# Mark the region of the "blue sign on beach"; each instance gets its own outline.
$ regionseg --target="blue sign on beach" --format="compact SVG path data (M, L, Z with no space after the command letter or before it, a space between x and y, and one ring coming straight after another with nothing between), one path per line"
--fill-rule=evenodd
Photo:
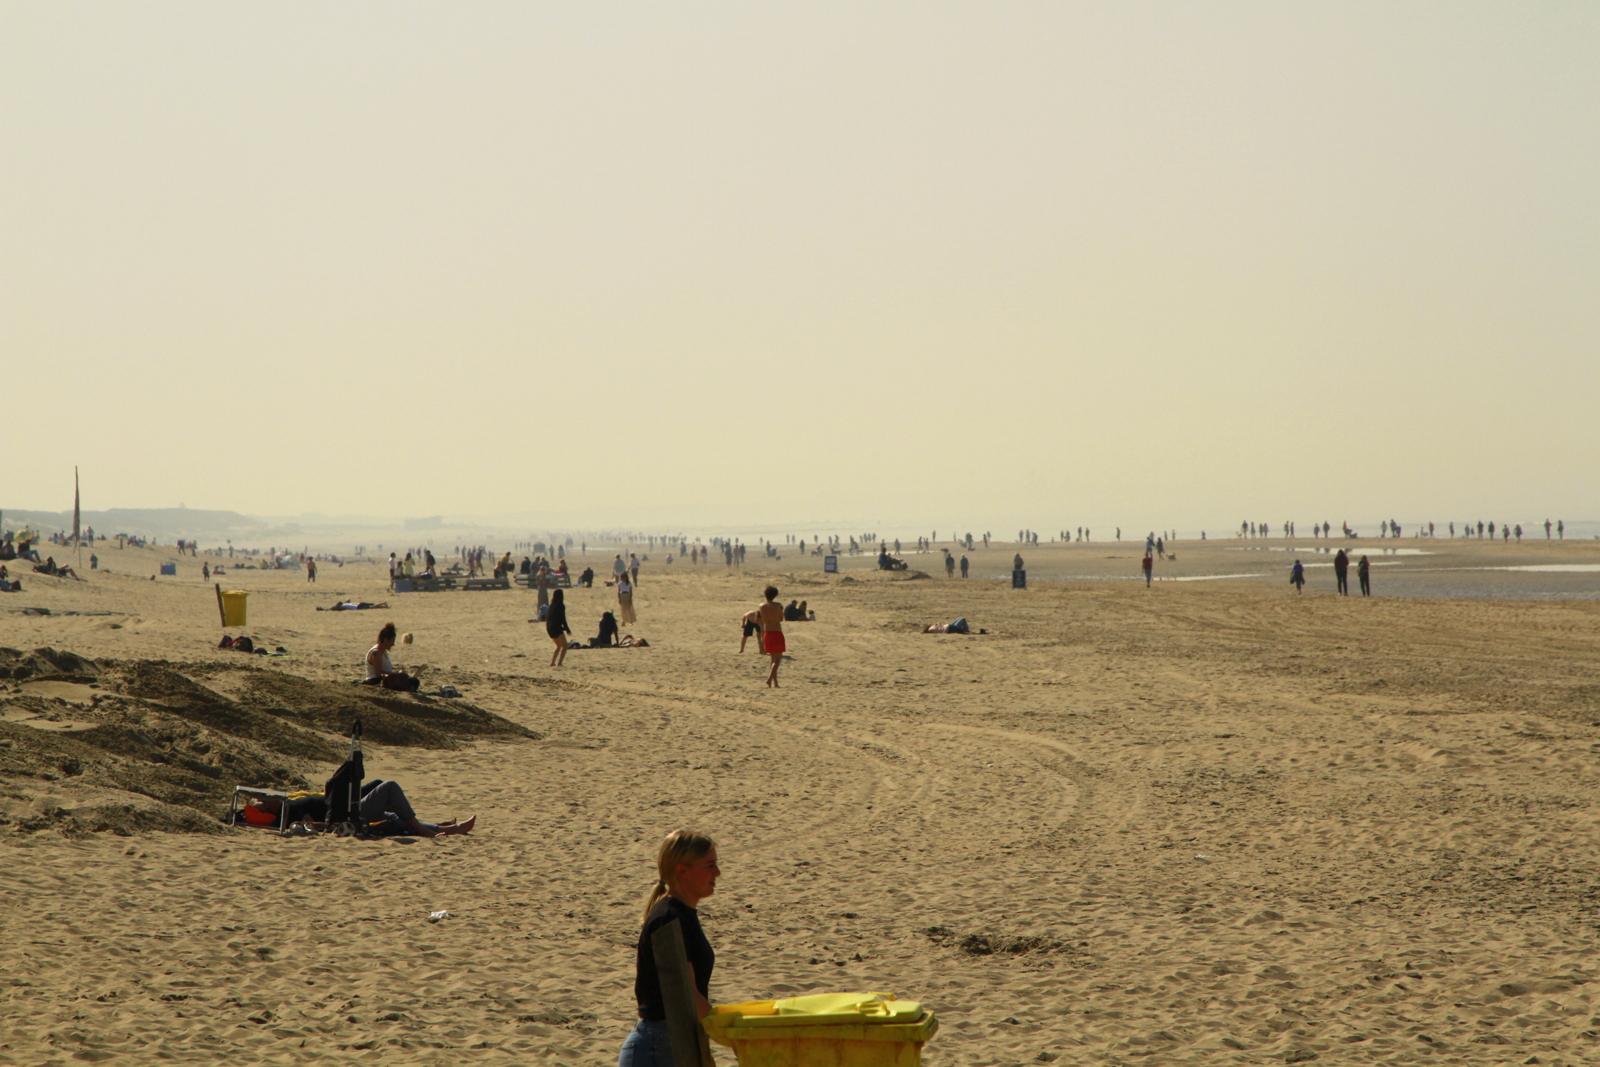
M838 568L837 564L838 558L834 555L829 555L824 557L824 573L838 573Z
M1026 571L1021 569L1014 569L1012 572L1012 588L1017 589L1026 589Z

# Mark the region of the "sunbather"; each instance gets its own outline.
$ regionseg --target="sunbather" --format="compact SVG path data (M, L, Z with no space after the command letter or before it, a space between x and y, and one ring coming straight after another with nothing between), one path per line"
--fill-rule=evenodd
M377 644L368 652L365 660L367 675L363 684L380 686L387 689L406 691L416 691L420 685L420 680L404 672L395 670L390 659L389 652L395 645L397 633L394 623L388 622L379 632Z
M470 833L475 824L475 815L460 823L453 818L438 824L423 823L417 817L399 784L393 781L381 781L365 787L361 797L360 810L362 818L370 823L382 821L392 815L409 831L420 836L433 836Z
M921 633L954 634L968 634L972 632L965 617L959 617L950 623L929 625L923 629ZM987 633L987 630L980 630L979 633Z
M360 802L360 818L369 823L382 822L392 817L404 831L420 836L431 837L442 835L470 833L475 825L475 815L462 823L453 818L437 824L420 822L399 784L393 781L374 781L364 786ZM309 828L318 831L325 830L328 807L326 797L314 794L289 801L289 822L303 823ZM275 818L281 813L283 803L279 798L266 797L254 802L256 807Z

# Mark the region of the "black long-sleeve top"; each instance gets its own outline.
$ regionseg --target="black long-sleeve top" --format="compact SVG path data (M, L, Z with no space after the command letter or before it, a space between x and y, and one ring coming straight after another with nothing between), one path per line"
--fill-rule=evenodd
M686 954L693 971L695 985L700 994L709 1000L709 984L715 961L714 951L701 926L697 910L668 895L656 902L642 929L637 947L635 993L641 1018L648 1020L661 1020L665 1018L665 1010L656 967L652 939L655 931L675 919L681 922Z

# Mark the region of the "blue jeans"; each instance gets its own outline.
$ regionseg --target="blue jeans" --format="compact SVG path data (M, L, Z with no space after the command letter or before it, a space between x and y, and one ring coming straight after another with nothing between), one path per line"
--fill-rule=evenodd
M647 1020L641 1019L625 1041L618 1060L618 1067L674 1067L668 1024L665 1020Z

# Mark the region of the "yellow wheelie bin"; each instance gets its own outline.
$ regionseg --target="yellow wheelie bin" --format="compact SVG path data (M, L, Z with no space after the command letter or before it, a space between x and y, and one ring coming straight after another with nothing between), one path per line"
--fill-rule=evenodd
M920 1067L922 1045L938 1031L937 1017L914 1001L906 1001L880 993L836 993L718 1006L702 1022L711 1039L736 1051L740 1067Z
M222 605L223 625L242 627L246 625L248 592L244 591L233 590L220 592L220 597Z

